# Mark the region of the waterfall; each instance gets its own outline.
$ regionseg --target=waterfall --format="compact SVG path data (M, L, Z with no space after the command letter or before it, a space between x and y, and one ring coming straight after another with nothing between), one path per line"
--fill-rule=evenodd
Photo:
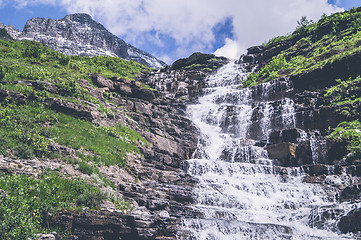
M317 215L318 206L333 206L335 200L327 194L320 185L303 182L303 174L301 168L287 168L289 175L286 181L279 174L280 167L275 166L273 159L269 158L265 147L269 142L269 136L272 131L295 128L296 124L293 100L287 97L285 93L292 88L292 84L286 79L280 79L250 88L236 88L247 74L241 65L231 62L223 67L215 74L208 78L208 85L204 96L200 97L198 103L188 106L188 113L190 118L200 130L202 138L199 145L198 153L185 163L185 171L200 180L194 191L196 202L192 207L195 213L193 217L182 219L182 234L178 235L180 239L213 240L268 239L350 239L345 235L340 235L330 228L320 229L314 228L311 217ZM305 133L300 138L306 138ZM312 146L317 149L316 144Z

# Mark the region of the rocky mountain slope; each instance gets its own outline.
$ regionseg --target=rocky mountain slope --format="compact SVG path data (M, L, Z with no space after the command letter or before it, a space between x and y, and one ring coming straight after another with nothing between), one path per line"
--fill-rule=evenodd
M166 64L153 56L132 46L108 31L99 23L95 21L87 14L79 14L66 15L63 19L57 19L59 20L40 18L33 18L28 20L22 32L10 26L0 25L0 28L6 29L12 38L18 40L32 40L40 42L55 50L63 53L67 55L96 56L108 56L119 57L128 60L132 60L156 69L163 68Z
M318 23L301 26L292 35L275 38L265 45L252 47L235 65L227 59L208 54L196 53L158 71L153 71L135 62L104 56L89 57L64 55L34 41L11 41L5 32L1 32L0 50L0 170L0 239L25 239L36 234L38 239L197 239L197 230L208 230L202 221L211 222L212 211L202 212L196 205L202 195L194 191L219 178L215 176L203 183L191 170L200 174L212 170L208 165L195 167L196 162L189 159L208 155L202 151L208 142L200 136L200 130L189 118L189 105L199 103L199 98L218 91L219 87L212 77L227 64L243 71L242 75L220 75L227 81L235 82L240 85L215 100L214 104L227 102L203 120L208 124L215 122L223 135L237 136L244 125L249 124L246 141L227 146L219 157L226 165L245 163L251 170L248 177L252 178L259 176L255 169L265 168L266 179L274 179L275 183L262 184L261 179L254 179L255 185L246 189L252 192L263 186L273 186L271 193L280 188L283 193L294 189L292 178L302 179L296 184L318 190L305 197L296 189L291 199L313 199L322 190L331 204L313 207L306 224L310 228L330 231L337 235L348 233L353 239L360 236L361 171L360 158L361 127L360 120L360 31L361 8L323 18ZM5 27L12 37L28 36L32 40L35 33L47 25L49 33L59 31L59 22L74 22L85 28L89 23L96 24L86 15L71 15L62 20L33 19L38 24L31 24L22 33ZM238 232L240 223L254 230L243 233L256 234L274 230L280 232L283 239L292 239L295 228L283 225L247 222L243 220L235 224ZM253 204L240 204L230 197L222 206L223 210L213 212L218 220L225 220L225 229L222 224L211 225L212 232L219 227L229 234L235 212L228 216L225 210L228 205L244 206ZM227 195L217 183L208 186L214 191L204 198L206 206ZM249 104L249 122L241 122L240 109L234 103ZM296 200L278 205L276 209L297 210L300 205ZM245 169L225 169L213 167L215 173L239 173ZM262 159L254 159L252 149L257 149L267 156ZM69 31L62 37L71 39L79 36L79 27L74 35ZM241 185L250 183L237 182L234 192L242 190ZM99 33L97 37L107 33L98 24ZM89 45L85 48L94 52L100 50ZM266 188L255 195L263 195L270 188ZM258 166L257 161L270 163ZM240 148L244 145L250 148L246 151ZM49 35L36 37L50 39ZM214 120L218 113L222 113L221 117Z

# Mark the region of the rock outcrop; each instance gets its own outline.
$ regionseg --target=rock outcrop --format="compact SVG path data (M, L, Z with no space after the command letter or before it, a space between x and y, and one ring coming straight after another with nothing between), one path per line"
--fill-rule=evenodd
M139 80L147 84L161 93L166 96L181 102L191 102L195 100L203 94L203 90L206 86L206 77L215 72L221 67L230 61L229 59L222 57L217 57L212 54L195 53L186 58L180 59L174 62L172 65L158 71L144 74L139 77Z

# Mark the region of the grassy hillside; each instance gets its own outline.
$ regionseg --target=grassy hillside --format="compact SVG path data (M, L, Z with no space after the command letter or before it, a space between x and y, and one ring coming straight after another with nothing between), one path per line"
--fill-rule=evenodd
M89 86L96 89L91 80L91 74L97 73L105 77L118 77L132 81L137 74L150 69L136 62L110 57L93 57L67 56L57 52L39 43L30 41L12 41L0 40L0 155L7 158L24 160L36 158L51 161L56 159L73 166L81 172L89 176L87 181L76 178L69 178L56 171L45 171L37 177L24 175L19 175L17 171L9 169L8 173L0 171L0 239L27 239L37 232L45 232L50 231L44 224L48 215L61 210L80 210L84 208L94 209L99 207L100 203L104 200L112 201L119 209L129 209L130 205L117 196L103 193L99 187L104 186L115 188L114 184L104 177L98 169L102 166L117 165L127 169L127 153L139 153L138 146L146 144L146 140L138 133L118 123L103 125L99 125L50 108L47 104L47 99L60 99L70 103L82 104L94 107L107 118L112 118L113 112L105 106L114 93L106 91L100 99L90 94L89 89L80 85L78 79L88 80ZM62 154L52 151L51 147L56 145L75 150L75 155ZM56 92L50 90L45 87L35 88L32 82L36 82L44 86L48 83L57 88ZM25 98L26 101L17 102L15 97Z
M265 48L270 52L274 52L278 53L258 72L250 75L243 83L243 87L253 86L257 84L273 80L281 76L294 76L320 68L327 64L331 64L336 61L341 61L346 57L353 54L359 54L361 50L361 8L354 8L347 12L334 14L330 16L323 15L317 23L313 23L304 19L300 21L297 29L291 35L275 37L265 44Z

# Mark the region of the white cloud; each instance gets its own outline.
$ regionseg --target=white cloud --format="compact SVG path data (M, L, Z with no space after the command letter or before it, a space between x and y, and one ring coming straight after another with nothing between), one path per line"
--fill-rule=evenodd
M173 60L172 58L165 54L163 55L157 56L157 54L152 54L155 56L159 59L160 59L166 63L169 64L171 64Z
M213 28L226 19L232 19L233 27L233 39L225 41L225 46L219 49L217 53L227 54L237 47L237 54L248 47L253 45L260 44L276 35L284 34L294 30L299 19L306 15L308 19L317 20L324 13L328 14L342 9L329 4L326 0L274 0L270 1L264 0L183 0L76 0L14 0L19 7L37 3L48 4L57 4L69 13L84 12L91 14L95 20L99 21L113 33L120 36L135 46L142 46L148 42L160 49L167 43L159 35L167 36L175 41L175 47L172 52L162 52L158 55L167 54L173 59L189 55L195 51L212 52L215 39Z
M226 38L224 46L218 49L214 52L215 55L220 56L224 56L232 59L236 59L239 58L239 57L244 50L242 50L237 42L232 40L233 39Z
M86 12L92 14L96 19L100 19L113 33L120 35L135 45L153 40L154 44L162 45L161 39L151 38L140 38L151 31L155 31L170 36L175 39L177 49L174 50L173 57L183 57L179 54L189 54L193 51L209 51L215 40L212 28L227 18L233 18L234 34L234 39L226 41L225 46L217 51L224 54L232 48L237 48L237 54L243 49L256 44L260 44L274 36L284 34L294 30L297 22L302 16L306 16L310 19L317 20L324 13L330 13L342 10L327 3L327 0L275 0L271 1L257 0L196 0L134 0L130 1L126 0L58 0L70 13L79 12Z

